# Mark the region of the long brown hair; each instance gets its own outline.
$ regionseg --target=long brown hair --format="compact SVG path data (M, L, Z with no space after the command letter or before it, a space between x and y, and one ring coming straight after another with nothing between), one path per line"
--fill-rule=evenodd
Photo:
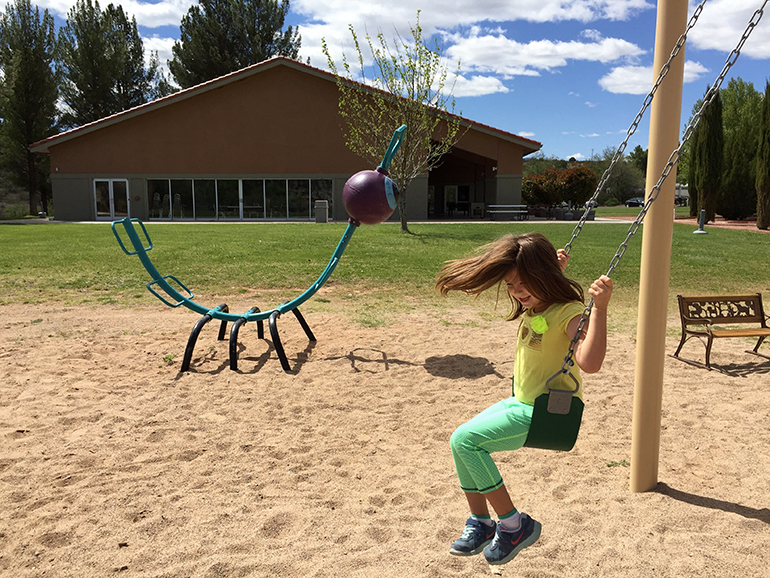
M498 285L498 297L506 276L515 269L519 279L529 292L539 300L547 304L564 303L575 301L584 302L584 295L581 286L564 275L559 264L555 247L545 236L539 233L527 233L519 235L508 234L487 245L480 247L474 256L448 261L438 274L435 287L444 296L455 289L476 296L493 286ZM506 291L511 304L511 312L506 319L513 320L520 316L525 308Z

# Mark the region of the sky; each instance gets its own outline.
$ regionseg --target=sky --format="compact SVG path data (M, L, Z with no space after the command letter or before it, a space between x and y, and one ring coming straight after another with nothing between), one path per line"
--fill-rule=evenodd
M396 33L407 40L420 10L419 20L425 38L437 39L452 73L460 61L460 75L452 90L456 100L454 112L472 120L540 142L545 156L584 159L618 147L641 108L658 72L653 70L657 2L647 0L441 0L370 2L359 0L291 0L286 24L298 27L302 40L299 57L317 68L328 68L320 45L324 38L336 60L345 53L350 61L356 58L348 28L352 25L359 37L382 32L390 39ZM685 127L695 103L717 78L762 0L708 0L687 40L681 126ZM157 51L162 64L172 57L171 47L179 38L180 20L197 0L112 0L135 17L147 51ZM726 79L741 77L762 93L770 76L770 3L760 22L754 29ZM33 5L49 10L59 27L76 0L32 0ZM626 153L637 145L648 149L649 109L629 142ZM700 2L689 2L689 17ZM2 10L11 0L0 0Z

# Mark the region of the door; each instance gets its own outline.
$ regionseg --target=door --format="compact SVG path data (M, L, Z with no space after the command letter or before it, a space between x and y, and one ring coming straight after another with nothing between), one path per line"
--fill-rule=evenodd
M112 220L131 216L129 215L129 200L128 181L125 179L108 179L103 180L94 180L95 213L97 219L108 219Z

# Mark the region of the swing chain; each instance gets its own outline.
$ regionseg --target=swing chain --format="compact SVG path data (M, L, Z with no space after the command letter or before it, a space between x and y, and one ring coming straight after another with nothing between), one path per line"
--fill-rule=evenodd
M684 133L680 144L671 154L658 181L650 191L647 199L635 220L629 228L626 238L620 245L613 258L606 274L609 278L614 269L618 266L626 251L631 238L636 234L653 202L657 199L663 183L675 166L680 158L682 149L692 136L707 107L715 98L727 74L736 61L743 46L753 30L762 18L765 6L769 0L764 0L761 6L753 14L739 42L729 55L720 74L706 93L701 107L693 116ZM590 316L593 303L592 297L581 315L576 332L569 344L568 352L560 369L551 379L560 374L568 374L574 363L574 349ZM582 228L586 214L576 228ZM570 245L577 235L573 233Z
M687 36L696 23L707 0L702 0L701 4L697 7L690 19L684 33L680 36L667 61L661 68L659 75L650 91L645 98L642 106L629 128L624 140L618 147L608 167L604 172L592 196L586 204L596 200L608 181L616 164L623 158L623 154L631 137L636 131L647 109L650 105L658 88L669 71L671 63L679 53L686 42ZM573 231L571 238L564 248L565 252L569 254L573 243L580 233L587 219L589 210L586 210Z

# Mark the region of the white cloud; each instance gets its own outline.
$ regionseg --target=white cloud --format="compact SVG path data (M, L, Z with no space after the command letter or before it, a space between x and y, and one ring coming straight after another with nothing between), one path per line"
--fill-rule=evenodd
M617 94L628 94L643 95L649 93L657 76L653 77L653 66L624 66L617 67L598 81L600 86L609 92ZM686 61L684 71L684 83L690 83L701 79L709 70L698 62Z
M157 52L160 65L167 79L173 80L168 69L167 61L173 58L172 50L175 40L171 38L162 38L155 36L148 38L143 36L142 40L145 50L146 59L148 60L151 52Z
M515 134L527 138L532 138L534 137L536 133L532 132L524 131L520 131Z
M480 96L498 93L507 93L511 91L498 77L475 75L469 78L462 76L457 77L457 81L452 92L455 97Z
M580 35L581 37L586 38L593 41L599 41L604 37L600 31L593 29L588 29L582 31Z
M583 138L593 138L600 137L601 135L597 133L591 133L587 134L581 134L579 135Z
M585 159L586 157L581 153L576 153L566 158L575 158L576 160Z
M430 0L422 5L421 24L428 34L437 29L452 29L482 22L498 22L523 21L543 23L574 20L582 22L590 22L603 19L616 20L627 20L642 11L655 8L655 2L647 0L520 0L513 2L506 0ZM392 0L388 3L364 2L357 0L328 0L321 2L314 0L294 0L291 5L294 12L301 14L316 22L346 29L348 24L352 24L357 28L368 22L370 32L375 32L385 24L389 29L392 22L413 22L416 14L415 4L410 0Z
M157 2L144 2L137 0L122 0L118 2L111 2L121 5L129 17L135 16L138 25L153 28L164 26L179 26L182 18L191 6L197 3L196 0L164 0ZM68 12L75 4L76 0L37 0L32 3L42 10L47 9L53 14L65 20ZM113 0L102 0L99 7L103 9ZM12 0L0 0L0 6L10 4Z
M695 48L701 50L717 50L728 53L735 48L754 13L759 7L759 2L748 2L744 0L708 0L695 26L688 37L688 43ZM753 30L750 37L743 46L741 53L747 56L755 58L770 58L770 18L766 9L763 17Z
M587 100L584 104L590 108L595 108L597 105L598 104L588 101Z
M457 33L445 36L451 41L451 45L447 50L447 55L452 58L461 59L464 70L472 70L501 75L505 77L518 75L531 76L538 76L541 71L551 71L567 65L570 60L594 61L606 63L637 57L646 52L634 44L621 39L609 38L594 42L539 40L526 43L520 43L501 34L491 35L483 33L479 27L473 27L467 36Z

